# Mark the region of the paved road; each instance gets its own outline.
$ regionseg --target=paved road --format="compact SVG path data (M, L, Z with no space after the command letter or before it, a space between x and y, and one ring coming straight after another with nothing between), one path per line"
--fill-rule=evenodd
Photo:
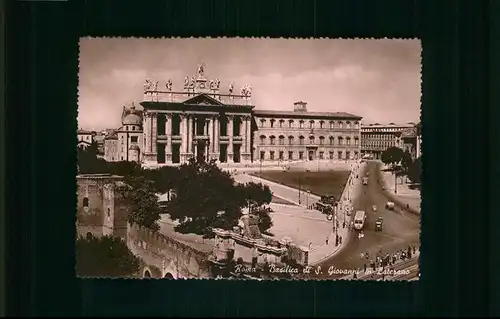
M363 269L364 261L360 259L361 252L368 252L371 256L375 256L381 247L384 253L393 253L400 249L406 248L410 245L418 244L419 240L420 226L419 216L402 211L399 207L395 207L394 211L386 210L384 206L388 200L382 190L382 178L379 166L381 165L373 160L367 163L364 173L369 172L369 178L368 185L364 186L365 190L362 190L360 195L353 201L354 210L364 210L368 213L364 231L365 236L360 239L356 236L350 236L349 241L345 247L335 255L319 264L321 268L321 273L313 277L320 279L336 279L344 276L342 273L329 275L327 270L331 267L343 270ZM380 215L383 219L383 229L380 233L374 230L376 220ZM376 213L371 210L372 205L376 205L378 209Z

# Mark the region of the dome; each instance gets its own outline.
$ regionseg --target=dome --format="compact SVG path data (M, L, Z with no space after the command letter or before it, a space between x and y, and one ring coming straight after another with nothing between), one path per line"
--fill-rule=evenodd
M132 113L129 113L123 120L123 125L142 125L142 120L140 116L136 114Z
M140 151L140 149L138 145L136 144L132 144L129 148L129 150L133 150Z

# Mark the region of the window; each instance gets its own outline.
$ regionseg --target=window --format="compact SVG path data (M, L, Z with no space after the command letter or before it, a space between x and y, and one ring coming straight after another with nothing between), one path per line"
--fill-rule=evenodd
M274 124L275 120L273 119L271 120L270 121L270 127L273 128L274 128Z
M265 139L267 138L263 135L261 136L260 137L260 143L261 145L265 144Z
M293 136L289 136L288 139L289 145L293 145L294 139L294 137Z
M282 128L283 128L283 126L284 120L280 120L279 123L279 127Z
M304 151L303 153L303 151L299 151L299 160L303 160Z
M338 151L338 159L341 160L342 158L342 151Z
M320 145L324 145L324 137L322 136L320 136L319 140L320 138Z
M329 153L329 159L333 160L334 154L333 150L332 152L331 150Z
M288 154L288 160L293 160L293 151L289 151Z
M265 158L265 151L260 151L260 160L264 160Z
M279 160L284 160L284 151L280 151L279 154Z
M351 128L351 125L349 121L347 122L346 123L346 128L349 129Z
M289 126L287 127L292 128L293 128L293 120L289 120Z
M121 148L121 152L125 151L124 150L123 145Z
M121 158L122 162L124 159L124 157L122 155Z
M274 160L274 156L275 152L274 151L270 151L270 160Z
M89 207L89 201L88 197L84 197L83 200L83 207Z
M358 129L359 127L359 122L355 122L354 125L355 129Z
M346 141L346 145L350 146L351 139L349 138L351 137L347 137Z
M324 159L324 152L322 151L320 152L319 153L319 157L320 159Z
M301 128L302 130L303 126L304 122L305 121L301 120L299 122L299 128Z
M356 150L354 153L354 157L356 160L357 158L358 160L359 154Z
M304 145L304 136L300 136L299 139L299 145Z
M343 127L343 122L339 122L339 124L338 124L340 129L344 128Z
M264 127L265 119L261 119L260 122L260 127Z
M107 208L107 216L109 220L110 217L110 208Z
M132 126L132 131L135 131L136 127L134 126Z
M136 136L131 136L131 142L133 143L137 143L138 141L138 137Z
M329 138L329 143L330 145L334 145L334 138L335 137L331 136Z
M285 140L284 136L279 136L279 145L284 145L284 138Z
M323 129L324 127L324 121L320 121L320 128Z
M348 150L346 153L346 159L350 159L350 153Z
M270 143L271 145L275 145L275 136L271 136L270 139Z
M315 142L315 137L314 136L310 136L310 143L312 146Z
M309 123L309 128L312 128L310 129L314 128L314 122L312 119Z
M329 123L330 125L330 129L333 129L334 127L334 121L330 121Z
M354 140L354 144L357 146L359 143L359 139L356 137ZM384 144L386 144L385 142Z
M338 145L343 145L343 138L342 137L338 137Z

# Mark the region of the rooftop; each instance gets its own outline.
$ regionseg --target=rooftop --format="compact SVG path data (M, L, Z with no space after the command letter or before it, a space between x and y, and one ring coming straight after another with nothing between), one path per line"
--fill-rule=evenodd
M271 116L296 117L319 118L340 118L361 120L363 118L360 116L344 112L319 112L309 111L305 112L287 111L263 110L254 110L254 114L258 116Z

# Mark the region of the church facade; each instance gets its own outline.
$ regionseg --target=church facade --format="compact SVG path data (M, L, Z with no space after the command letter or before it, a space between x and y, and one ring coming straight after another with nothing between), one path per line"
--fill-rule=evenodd
M360 156L360 116L341 112L308 112L306 102L296 102L291 111L255 110L252 101L252 89L250 85L243 86L237 93L233 83L229 84L226 92L221 92L219 79L209 79L205 77L203 64L195 76L186 76L182 90L173 90L173 84L169 79L162 89L158 82L147 79L144 85L144 96L141 105L144 110L124 109L122 116L122 126L115 135L109 137L107 160L118 160L137 161L146 166L168 165L185 163L191 158L213 159L220 163L241 163L246 164L258 161L288 161L321 159L340 160L355 159Z

